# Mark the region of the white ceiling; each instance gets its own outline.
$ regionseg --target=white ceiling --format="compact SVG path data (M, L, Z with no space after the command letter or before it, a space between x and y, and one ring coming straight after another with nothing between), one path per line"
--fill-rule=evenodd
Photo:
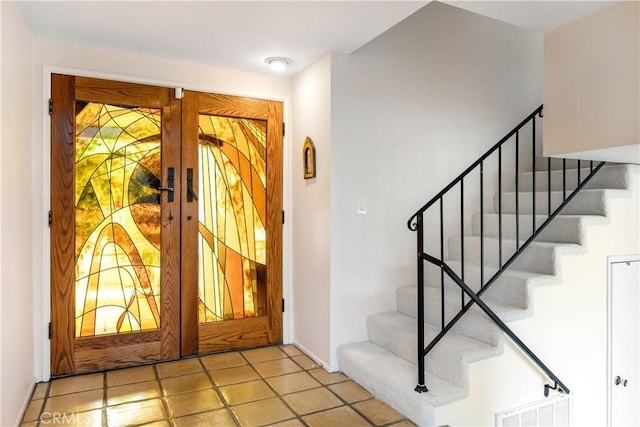
M302 70L328 51L350 53L393 26L425 5L428 1L156 1L37 1L21 0L20 5L30 28L37 37L101 48L126 51L253 72L270 73L263 59L270 56L284 56L292 59L292 64L282 75L291 76ZM546 31L608 6L616 2L594 1L446 1L446 3L537 31Z
M497 1L469 1L445 0L442 2L489 17L543 33L603 9L617 3L617 1L581 1L577 0L571 1L543 1L521 0Z

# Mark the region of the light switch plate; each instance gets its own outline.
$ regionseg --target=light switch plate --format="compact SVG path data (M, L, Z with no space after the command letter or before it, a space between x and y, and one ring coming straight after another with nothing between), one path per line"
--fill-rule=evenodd
M357 214L360 215L366 215L367 211L367 200L364 198L358 198L357 201Z

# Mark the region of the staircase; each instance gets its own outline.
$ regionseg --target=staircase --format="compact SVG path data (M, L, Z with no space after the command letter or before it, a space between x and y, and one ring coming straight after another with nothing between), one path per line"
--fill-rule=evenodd
M491 203L481 203L478 213L459 215L459 233L447 233L441 219L441 232L424 239L425 246L440 238L442 247L435 247L435 253L442 254L442 260L505 324L533 316L533 300L536 287L561 284L563 257L584 253L589 226L608 223L610 200L617 197L628 197L630 165L605 165L572 197L573 192L594 169L594 163L544 159L538 156L535 146L537 142L534 120L531 141L533 147L525 163L530 166L528 171L520 172L521 165L516 166L517 180L498 176L498 189ZM475 304L470 304L470 295L463 295L459 285L438 266L425 262L422 291L415 285L400 287L396 291L397 311L371 315L367 320L368 341L344 345L338 348L339 369L362 386L419 425L434 426L436 408L467 398L469 391L469 371L471 363L501 355L504 350L504 332ZM424 384L429 389L425 394L413 391L419 381L420 349L437 337L424 359ZM424 341L419 340L419 301L421 292L424 300ZM549 387L568 392L566 387L548 370ZM502 155L502 144L520 132L522 123L496 146ZM491 374L497 384L501 382L500 371ZM470 206L460 189L461 205ZM430 221L425 228L438 228L437 222ZM569 202L556 213L554 211L569 197ZM529 369L538 369L540 365L531 364ZM520 247L521 252L510 261ZM535 238L528 242L535 229ZM536 230L547 221L546 227ZM449 324L457 316L459 321Z

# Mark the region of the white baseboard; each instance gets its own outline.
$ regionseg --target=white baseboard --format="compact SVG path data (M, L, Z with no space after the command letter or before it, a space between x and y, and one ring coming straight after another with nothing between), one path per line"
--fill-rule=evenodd
M324 368L327 372L334 372L338 370L336 370L332 371L329 365L322 360L322 359L318 357L312 352L302 345L296 340L294 338L293 343L296 347L297 347L313 360L318 364Z
M24 414L30 401L35 389L37 380L36 381L34 377L34 383L30 389L28 390L27 394L23 400L23 402L21 406L21 408L17 416L17 418L13 424L15 426L19 426L21 423Z

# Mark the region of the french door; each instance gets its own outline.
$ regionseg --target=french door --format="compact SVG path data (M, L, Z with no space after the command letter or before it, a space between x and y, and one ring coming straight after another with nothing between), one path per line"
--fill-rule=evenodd
M63 75L52 75L51 170L51 373L56 376L121 367L203 353L282 342L281 285L282 103L185 91L183 99L175 99L174 89Z
M182 353L186 355L265 345L282 341L281 259L282 223L282 106L277 102L185 91L182 103L182 130L185 199L182 238Z

